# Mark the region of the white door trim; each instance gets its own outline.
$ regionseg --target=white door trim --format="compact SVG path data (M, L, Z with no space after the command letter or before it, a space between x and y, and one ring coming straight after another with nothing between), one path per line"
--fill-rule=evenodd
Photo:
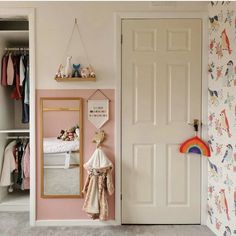
M33 226L35 225L36 215L36 150L35 137L36 133L35 124L35 82L35 28L35 8L0 8L0 15L8 17L13 16L23 16L28 18L29 22L29 45L30 51L29 49L30 61L30 150L31 154L30 163L30 205L29 209L30 219L30 225Z
M115 197L116 201L115 208L115 218L117 223L121 224L121 203L120 199L121 193L121 163L122 159L121 154L122 145L121 138L121 105L122 89L121 85L122 81L121 73L122 67L121 58L121 34L122 30L121 25L123 19L154 19L167 18L171 19L178 18L189 18L193 19L196 18L202 20L202 124L203 122L202 131L202 136L206 141L208 137L207 130L208 97L207 95L208 81L207 65L208 55L208 16L207 12L123 12L114 14L115 30L115 53L116 75L116 142L116 164L115 168L116 174L116 183L115 187L116 193ZM202 157L201 162L201 220L201 225L206 225L207 217L207 187L208 183L207 170L207 159L204 157Z

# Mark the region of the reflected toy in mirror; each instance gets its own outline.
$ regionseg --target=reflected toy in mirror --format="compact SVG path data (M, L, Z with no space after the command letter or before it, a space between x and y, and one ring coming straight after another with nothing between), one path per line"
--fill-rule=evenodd
M76 126L71 127L73 128L61 130L59 136L58 135L57 139L60 139L64 141L73 141L77 139L79 139L79 127L78 125Z
M79 73L80 69L80 64L73 64L73 72L72 76L75 77L80 77L80 71Z

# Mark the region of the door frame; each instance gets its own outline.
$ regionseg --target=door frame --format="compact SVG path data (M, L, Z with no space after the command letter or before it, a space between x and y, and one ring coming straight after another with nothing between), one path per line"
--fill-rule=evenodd
M115 96L116 100L116 128L115 126L116 134L116 160L115 171L116 175L115 196L115 218L117 224L122 224L121 213L121 199L122 195L121 188L122 168L121 170L122 155L121 157L122 149L122 135L121 131L122 127L121 121L122 115L122 104L121 106L122 98L122 30L122 20L129 19L135 20L136 19L184 19L202 19L202 88L202 110L201 108L202 116L202 138L206 140L208 139L207 127L208 115L208 71L207 67L208 63L208 15L207 11L195 12L173 12L169 11L167 12L118 12L114 14L115 29L114 36L115 40L115 44L116 86L116 92ZM201 225L206 225L207 221L207 190L208 186L207 163L207 158L203 157L201 159L201 214L200 219Z
M18 8L4 7L0 9L0 15L5 17L14 16L23 16L28 18L29 24L29 42L30 74L30 155L34 158L30 158L30 201L29 205L30 225L33 226L35 225L36 217L36 151L35 136L36 132L35 125L35 72L35 8Z

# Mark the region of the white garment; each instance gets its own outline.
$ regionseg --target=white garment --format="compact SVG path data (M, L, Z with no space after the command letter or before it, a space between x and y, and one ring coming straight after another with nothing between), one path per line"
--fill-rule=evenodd
M23 84L23 82L25 78L25 68L23 62L23 57L25 56L21 56L20 59L20 66L19 64L20 68L20 86L24 85Z
M97 148L89 160L89 161L84 164L84 168L87 170L97 170L110 167L113 167L113 165L111 161L109 160L105 154L101 149L102 148Z
M9 186L13 183L11 179L11 174L17 167L15 160L14 154L13 153L13 149L16 144L16 141L13 141L9 143L5 149L4 154L3 164L2 171L1 175L0 186Z

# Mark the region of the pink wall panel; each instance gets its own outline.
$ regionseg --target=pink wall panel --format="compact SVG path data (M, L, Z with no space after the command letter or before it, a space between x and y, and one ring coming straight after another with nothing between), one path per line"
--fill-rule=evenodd
M95 149L95 144L91 142L96 128L88 121L87 116L87 98L96 90L86 89L76 89L72 90L37 90L37 135L37 150L36 148L37 156L37 188L37 200L36 209L37 211L36 216L37 220L46 220L69 219L89 219L86 213L82 211L82 208L84 199L68 199L70 198L62 199L45 199L41 198L41 188L40 190L41 182L41 176L40 169L41 159L40 154L41 150L40 141L40 97L79 97L83 98L83 109L84 113L83 118L83 128L84 134L83 138L84 142L84 150L83 157L85 162L89 159ZM110 106L110 119L102 128L105 132L107 134L107 138L103 145L103 149L114 165L115 161L115 157L114 155L115 149L114 143L115 137L114 138L115 119L115 100L114 102L115 91L112 89L105 89L101 90L111 99ZM115 219L115 195L109 197L109 219ZM95 98L103 98L98 93ZM84 182L87 173L84 170ZM114 171L113 176L114 178Z

